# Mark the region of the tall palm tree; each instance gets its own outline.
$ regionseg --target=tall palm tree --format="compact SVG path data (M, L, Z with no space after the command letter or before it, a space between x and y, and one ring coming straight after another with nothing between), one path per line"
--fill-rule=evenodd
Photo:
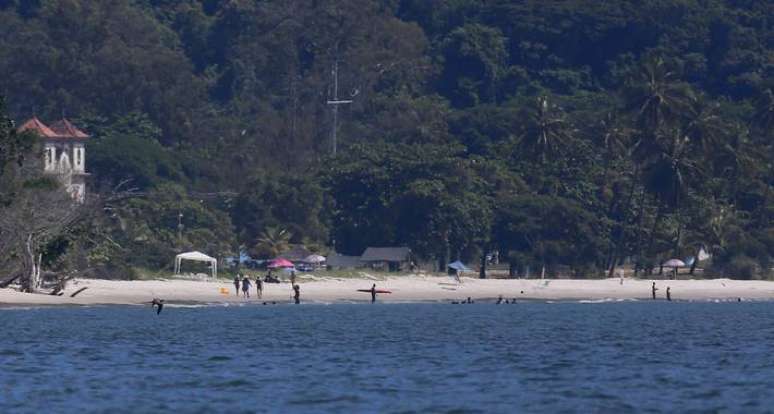
M275 257L281 253L289 249L289 244L292 234L285 229L274 226L269 226L261 232L257 240L255 248L259 253L271 257Z
M536 105L527 109L524 113L524 127L519 139L519 146L525 151L536 155L540 157L541 162L545 162L547 155L561 152L562 146L569 138L572 132L571 126L564 112L557 105L551 104L547 96L539 96L536 101Z
M680 81L676 73L668 69L666 64L660 57L648 56L639 69L629 81L624 92L627 108L635 114L639 128L646 132L654 131L666 124L678 121L686 115L690 110L695 97L689 85Z

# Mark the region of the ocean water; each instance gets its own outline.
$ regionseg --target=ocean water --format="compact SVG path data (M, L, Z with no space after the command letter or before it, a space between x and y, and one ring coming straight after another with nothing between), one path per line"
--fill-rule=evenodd
M305 305L182 308L166 307L159 317L148 307L117 307L0 309L0 413L107 412L241 413L258 412L585 412L774 412L774 303L686 303L661 301L616 303L521 303L514 305L475 304Z

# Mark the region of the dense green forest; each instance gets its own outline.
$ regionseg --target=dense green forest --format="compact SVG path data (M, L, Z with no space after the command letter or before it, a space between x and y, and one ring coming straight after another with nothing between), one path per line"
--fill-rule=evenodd
M9 117L20 122L35 114L46 121L66 116L92 135L87 152L87 168L92 174L91 191L105 193L127 178L140 195L115 206L73 235L52 241L46 253L51 266L67 267L69 251L83 251L89 266L111 275L130 276L132 267L167 268L174 252L194 248L224 257L242 249L260 254L282 229L292 241L323 250L359 255L366 246L408 245L419 258L440 264L457 258L477 264L483 254L496 250L515 272L545 266L550 275L567 268L576 276L597 277L624 260L649 273L665 258L694 256L702 246L713 256L710 274L744 278L770 277L774 256L774 92L774 3L765 0L437 0L142 0L0 0L0 91ZM10 128L0 139L3 167L24 151ZM337 107L337 151L334 156L332 99L353 101Z

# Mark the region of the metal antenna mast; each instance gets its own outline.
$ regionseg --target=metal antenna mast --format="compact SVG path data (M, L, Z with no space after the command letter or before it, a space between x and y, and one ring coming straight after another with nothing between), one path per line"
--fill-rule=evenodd
M334 82L333 99L327 101L327 105L332 105L333 116L332 139L332 153L335 157L337 150L337 135L338 109L339 105L350 104L354 101L352 100L339 100L338 95L338 59L335 59L332 71Z

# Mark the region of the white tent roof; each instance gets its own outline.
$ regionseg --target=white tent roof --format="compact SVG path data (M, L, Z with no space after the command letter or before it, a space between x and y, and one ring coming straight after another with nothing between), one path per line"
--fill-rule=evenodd
M180 254L175 257L181 259L194 261L198 261L211 262L217 260L205 254L198 251L189 252Z
M203 253L196 251L192 251L194 252L190 252L179 254L175 257L175 274L179 274L181 266L183 260L206 262L211 264L212 277L217 277L217 259L211 257Z

